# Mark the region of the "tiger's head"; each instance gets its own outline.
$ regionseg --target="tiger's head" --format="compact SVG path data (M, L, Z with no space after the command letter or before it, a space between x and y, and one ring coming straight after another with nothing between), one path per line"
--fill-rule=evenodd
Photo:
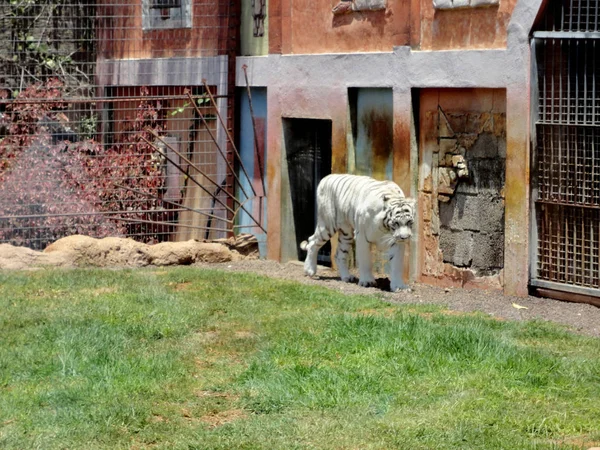
M397 198L389 198L385 197L384 202L385 216L383 222L383 227L390 233L393 238L394 242L401 242L410 238L412 234L412 228L415 217L416 203L414 199L401 197Z

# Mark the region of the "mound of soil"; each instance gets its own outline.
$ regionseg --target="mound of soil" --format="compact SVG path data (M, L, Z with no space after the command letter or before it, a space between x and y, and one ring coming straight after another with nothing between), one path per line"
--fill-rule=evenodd
M224 239L217 242L202 242L195 240L183 242L165 242L153 245L143 244L131 239L111 237L100 239L79 235L74 235L57 240L42 252L35 251L24 247L17 247L7 244L0 244L0 269L24 269L48 266L59 267L133 267L177 265L187 265L197 263L220 263L257 257L256 242L246 237L239 239Z

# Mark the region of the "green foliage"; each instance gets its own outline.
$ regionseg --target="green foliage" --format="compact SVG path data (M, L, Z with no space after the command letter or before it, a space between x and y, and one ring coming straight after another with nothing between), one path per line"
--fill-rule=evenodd
M374 297L348 296L321 288L272 280L252 275L186 268L131 271L87 270L0 273L0 448L152 448L385 449L514 449L587 448L599 441L600 405L600 340L576 335L555 325L542 322L501 322L482 315L449 315L440 307L386 304Z

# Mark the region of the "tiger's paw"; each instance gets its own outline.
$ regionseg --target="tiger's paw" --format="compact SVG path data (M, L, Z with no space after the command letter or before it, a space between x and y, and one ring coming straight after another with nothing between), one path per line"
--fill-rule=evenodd
M306 276L311 277L315 276L317 270L316 265L314 266L307 261L305 261L304 266L304 272Z
M396 284L392 283L390 287L390 290L393 292L408 291L410 292L410 290L409 286L403 283Z
M376 280L374 279L368 279L366 280L359 280L359 282L358 284L363 287L376 287L377 285Z
M358 280L358 278L353 275L350 275L346 277L342 277L342 281L345 282L352 283L356 283Z

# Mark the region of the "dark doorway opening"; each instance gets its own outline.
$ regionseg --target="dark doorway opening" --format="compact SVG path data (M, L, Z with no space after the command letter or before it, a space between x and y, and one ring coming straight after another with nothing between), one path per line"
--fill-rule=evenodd
M304 260L307 253L300 248L300 243L313 234L317 218L316 189L321 179L331 173L331 146L332 124L331 120L307 119L283 119L283 126L294 222L296 238L296 246L299 260ZM328 242L319 253L318 260L319 264L331 265L331 246Z

